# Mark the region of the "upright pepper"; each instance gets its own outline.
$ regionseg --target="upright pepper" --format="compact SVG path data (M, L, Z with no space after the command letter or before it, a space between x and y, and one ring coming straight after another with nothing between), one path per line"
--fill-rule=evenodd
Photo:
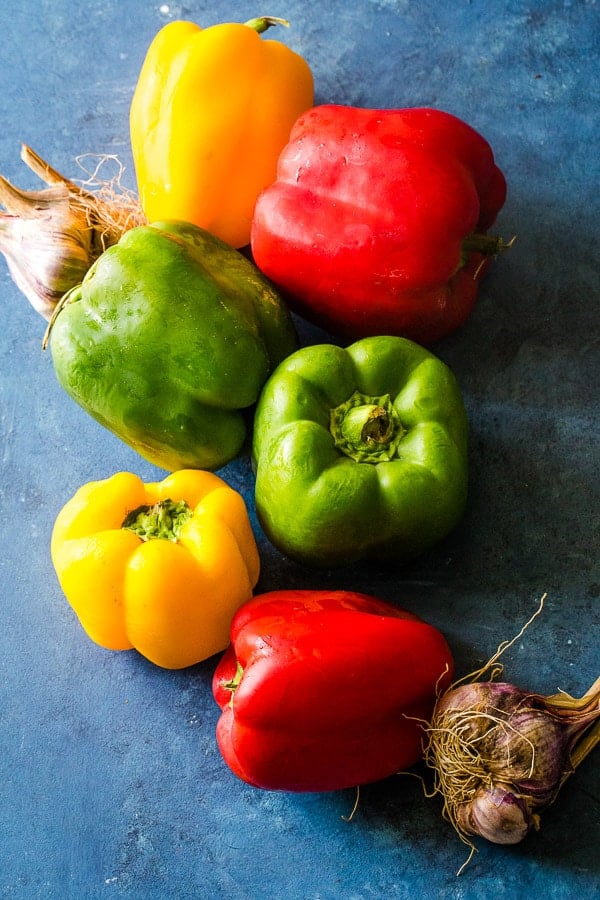
M209 233L189 223L168 222L133 228L93 264L81 284L66 295L50 324L51 348L55 372L61 385L77 403L149 461L170 471L185 468L218 469L238 454L246 438L247 409L254 404L267 377L279 361L296 347L296 337L290 314L275 290L245 257Z
M423 756L423 722L430 718L438 692L450 684L453 668L452 654L442 633L416 616L374 597L349 591L285 590L258 595L238 609L231 626L231 645L218 664L213 680L213 694L222 711L216 730L218 746L228 766L241 779L262 789L294 791L326 791L351 787L385 778L416 763Z
M507 185L487 141L466 123L447 113L432 109L377 110L325 105L311 109L299 118L279 159L277 180L261 194L256 204L251 243L254 259L263 272L278 285L298 312L338 335L354 340L369 335L398 334L428 345L454 330L469 316L475 302L481 278L491 256L508 245L487 234L504 202Z
M60 584L90 639L111 650L135 649L158 666L174 669L190 666L224 649L228 644L230 622L237 608L251 596L259 574L258 553L243 498L216 475L198 470L176 471L161 482L145 484L134 474L124 472L82 486L58 514L52 534L51 555Z
M131 143L141 203L148 220L181 219L202 226L236 248L249 244L253 208L259 192L274 180L278 155L287 141L294 120L313 104L313 77L305 59L280 42L260 39L260 33L273 24L287 24L285 20L262 16L245 24L227 23L203 29L189 21L173 21L160 30L149 47L134 94L130 112Z
M267 537L284 553L306 564L318 566L341 565L369 557L400 564L431 547L455 527L463 513L467 494L467 419L460 391L452 373L441 360L414 342L394 336L364 338L345 349L327 343L299 349L280 364L265 385L256 410L253 449L256 467L255 497L257 513Z

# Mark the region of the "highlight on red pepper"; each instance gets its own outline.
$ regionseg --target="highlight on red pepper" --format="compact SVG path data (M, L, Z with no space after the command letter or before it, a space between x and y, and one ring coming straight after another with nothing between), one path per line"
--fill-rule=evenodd
M509 245L488 233L504 203L507 185L487 141L467 123L448 113L433 109L365 109L336 105L320 105L300 115L279 158L277 179L257 197L250 242L256 264L283 291L294 310L334 334L353 340L367 335L395 334L429 345L453 331L469 317L475 303L481 279L492 257Z
M242 780L261 789L300 792L336 790L377 781L412 766L423 758L423 723L431 716L438 693L450 685L454 658L442 633L413 614L375 597L344 590L279 590L255 596L237 611L231 625L231 644L219 662L213 677L213 695L222 712L215 731L220 752L232 772Z

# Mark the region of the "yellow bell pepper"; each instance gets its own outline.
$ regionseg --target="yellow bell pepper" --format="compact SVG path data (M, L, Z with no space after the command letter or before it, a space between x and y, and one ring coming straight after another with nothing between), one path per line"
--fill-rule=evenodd
M51 538L51 557L62 589L90 639L111 650L135 649L152 662L170 670L193 665L223 650L228 645L230 622L237 608L251 596L259 575L259 555L244 501L240 494L214 474L200 470L179 470L158 483L144 484L138 476L125 471L81 487L58 514Z
M189 21L172 21L158 32L148 50L139 75L130 110L131 143L141 206L149 222L167 219L181 219L202 227L237 249L248 244L254 208L258 194L275 180L278 156L288 140L292 124L314 101L313 75L305 59L278 41L262 40L259 34L273 24L289 24L283 20L264 16L246 23L219 24L203 29Z

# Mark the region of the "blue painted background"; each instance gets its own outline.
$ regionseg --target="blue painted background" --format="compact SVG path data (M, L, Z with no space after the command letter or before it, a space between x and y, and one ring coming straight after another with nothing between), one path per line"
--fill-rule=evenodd
M317 101L381 107L431 105L465 118L489 140L510 187L496 230L518 241L493 267L469 324L435 348L454 370L464 392L471 423L471 492L466 518L449 540L410 566L396 572L365 566L318 574L293 565L266 542L255 521L249 461L241 459L219 473L245 495L259 539L263 568L259 589L329 587L365 590L416 611L447 634L461 675L480 665L529 618L543 592L549 593L543 613L505 657L505 677L535 691L583 693L599 674L599 451L598 430L600 257L599 70L600 14L596 0L493 2L474 0L281 2L260 9L250 2L166 4L144 2L36 0L0 10L0 173L24 188L39 186L18 158L24 140L68 177L83 177L74 159L83 153L115 153L126 166L125 183L134 188L128 138L128 108L143 56L155 32L171 18L189 18L204 26L266 13L291 19L292 27L275 35L306 56L315 74ZM216 659L176 674L157 669L136 654L103 652L87 639L59 590L49 559L48 541L56 513L81 483L127 468L150 480L162 476L77 408L55 383L50 358L40 347L45 324L16 289L0 259L0 456L0 898L194 898L342 900L381 898L589 898L599 896L600 790L597 753L583 764L542 819L542 829L514 849L482 844L464 875L455 876L467 853L433 799L426 799L416 778L398 777L363 789L359 809L348 824L355 792L309 795L262 793L235 780L220 758L213 736L218 713L209 688ZM298 320L304 343L327 337Z

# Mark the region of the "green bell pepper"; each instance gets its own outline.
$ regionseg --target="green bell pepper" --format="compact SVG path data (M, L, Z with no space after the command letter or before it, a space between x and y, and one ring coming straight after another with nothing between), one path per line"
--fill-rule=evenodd
M52 358L58 382L88 413L155 465L173 471L184 468L216 469L237 456L245 441L249 408L255 404L263 385L275 366L298 346L290 314L278 294L249 260L203 229L184 222L163 222L131 229L92 265L81 284L66 295L50 326Z
M327 344L304 347L284 360L266 382L255 412L253 454L256 473L255 496L258 519L270 542L291 558L316 567L336 566L366 558L403 562L415 557L446 536L457 524L465 509L468 481L467 443L468 425L463 401L454 375L442 361L420 346L401 337L379 336L360 340L346 349Z

